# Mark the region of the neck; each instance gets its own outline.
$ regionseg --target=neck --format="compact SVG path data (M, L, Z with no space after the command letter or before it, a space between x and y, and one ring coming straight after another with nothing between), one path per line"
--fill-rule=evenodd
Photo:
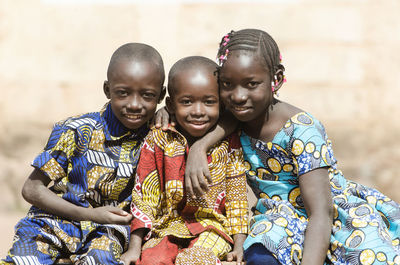
M272 116L274 112L274 108L278 107L277 106L276 104L280 102L279 100L273 99L273 101L266 109L263 113L254 119L248 122L244 123L243 129L245 133L253 138L259 139L262 140L269 139L270 137L268 128L272 126L273 122L273 118Z

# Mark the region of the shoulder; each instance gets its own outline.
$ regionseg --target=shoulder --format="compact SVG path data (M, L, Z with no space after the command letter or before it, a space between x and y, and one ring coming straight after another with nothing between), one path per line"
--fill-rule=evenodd
M177 132L173 130L168 129L170 130L163 131L162 129L158 128L152 127L145 140L146 142L150 142L162 148L162 149L172 143L177 143L175 142L182 143L183 146L184 145L184 141L182 136Z
M55 123L54 127L56 127L68 129L76 129L84 127L87 128L89 127L92 128L102 127L103 125L101 118L101 116L99 112L91 112L89 113L81 114L73 116L71 116L65 119Z

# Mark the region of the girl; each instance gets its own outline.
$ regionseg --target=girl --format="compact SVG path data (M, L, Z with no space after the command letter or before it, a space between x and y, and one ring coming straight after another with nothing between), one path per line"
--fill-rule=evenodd
M258 200L250 224L250 232L244 244L246 264L338 264L400 264L400 205L376 190L345 179L341 171L337 169L337 162L333 154L331 143L326 134L323 125L312 115L296 107L276 99L277 92L285 81L284 71L278 46L269 34L263 31L254 29L244 29L236 32L232 31L223 37L218 51L219 69L220 95L225 106L241 124L241 141L247 168L247 179ZM204 147L212 144L230 130L226 125L220 126L194 145L189 153L186 175L188 192L196 189L200 194L205 182L199 176L206 172L205 166L198 166L202 160L193 157L200 151L204 152Z

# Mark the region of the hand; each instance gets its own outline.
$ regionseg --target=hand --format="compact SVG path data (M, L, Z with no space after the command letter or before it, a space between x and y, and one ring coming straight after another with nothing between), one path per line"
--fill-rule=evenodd
M243 261L243 249L239 250L234 250L228 253L227 257L227 261L230 262L235 261L236 259L236 264L246 264Z
M132 219L132 215L121 209L116 207L110 206L102 206L104 207L91 208L87 208L90 209L89 216L87 219L101 224L110 224L129 225Z
M186 162L185 175L185 186L187 194L192 198L201 197L208 191L208 183L211 184L212 180L209 170L206 152L204 149L195 142L190 149L187 158ZM207 179L207 183L204 177Z
M150 126L154 125L157 128L162 128L164 131L168 129L169 125L171 126L175 126L176 124L175 117L174 115L170 115L166 108L167 107L163 107L157 111L154 116L150 124Z
M126 265L134 264L139 260L140 256L140 249L139 251L132 249L127 249L129 250L122 254L120 260Z

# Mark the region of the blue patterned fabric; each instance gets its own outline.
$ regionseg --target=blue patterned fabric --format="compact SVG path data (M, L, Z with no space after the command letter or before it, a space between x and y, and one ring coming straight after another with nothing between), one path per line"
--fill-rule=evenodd
M32 165L48 176L55 184L49 188L59 196L76 205L84 207L96 207L109 205L121 208L129 212L135 173L142 143L149 129L145 126L135 131L131 131L124 127L114 115L109 104L99 112L95 112L69 118L56 124L43 151L34 160ZM59 257L71 257L77 261L86 261L90 264L119 264L119 257L122 252L127 249L130 233L130 226L114 225L105 225L87 221L79 222L61 219L33 206L32 206L26 218L22 219L16 226L16 233L12 247L5 261L20 264L31 264L27 261L32 260L33 264L49 264Z
M248 182L258 199L251 222L251 231L243 246L247 249L254 244L261 243L283 264L300 264L303 246L305 230L309 221L301 198L298 177L316 168L327 167L328 169L334 205L334 220L332 226L331 243L328 251L326 264L400 264L400 205L376 190L345 179L341 171L337 169L337 162L333 154L331 142L327 137L323 125L309 113L301 112L291 117L275 136L271 142L266 143L250 137L242 132L241 139L247 171Z

